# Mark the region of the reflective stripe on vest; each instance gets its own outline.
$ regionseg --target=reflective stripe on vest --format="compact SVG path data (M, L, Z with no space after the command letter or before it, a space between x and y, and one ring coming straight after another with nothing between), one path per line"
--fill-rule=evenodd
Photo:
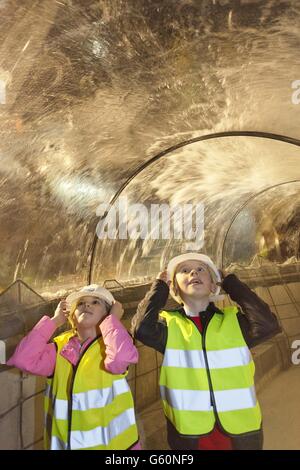
M126 410L111 421L107 427L98 427L88 431L71 431L71 449L91 448L98 446L108 446L111 440L118 436L120 434L128 429L128 424L133 425L135 424L135 416L133 408Z
M161 395L163 399L167 401L169 405L179 410L190 411L209 411L211 408L210 391L188 390L173 390L166 387L160 386ZM256 403L255 389L253 387L247 388L232 390L218 391L214 391L214 395L218 411L230 411L234 410L254 407Z
M52 436L51 439L51 447L50 445L51 450L67 450L67 444L65 443L57 437L56 436Z
M223 313L215 313L207 326L205 338L206 342L204 351L202 343L203 338L193 321L178 312L162 311L161 315L166 321L168 329L168 337L160 377L160 389L164 411L167 417L181 434L198 436L209 433L214 427L217 413L220 424L227 433L236 435L258 430L261 425L261 415L259 405L256 398L254 384L254 363L239 326L236 307L225 307ZM211 401L210 380L215 404L215 412Z
M114 380L111 387L103 388L105 389L91 390L86 392L76 393L72 394L72 410L86 411L93 408L102 408L112 403L115 397L124 393L130 392L130 389L126 380L124 379ZM69 402L68 400L56 399L55 401L53 413L56 419L68 419L68 410ZM49 396L49 386L46 390Z
M114 375L103 370L100 366L105 356L105 347L102 338L96 339L86 350L78 363L72 385L73 367L60 353L61 349L68 341L71 336L70 332L55 338L58 348L55 371L53 379L49 379L45 392L45 439L51 449L61 450L66 449L109 449L118 450L130 448L138 439L132 395L124 374L120 375ZM72 386L72 394L70 395L70 382Z
M240 347L238 348L234 348L218 351L208 351L207 354L209 364L211 368L223 368L240 366L245 365L250 363L252 359L248 347ZM164 356L164 366L168 366L188 368L201 368L206 369L204 354L202 350L198 351L167 349Z

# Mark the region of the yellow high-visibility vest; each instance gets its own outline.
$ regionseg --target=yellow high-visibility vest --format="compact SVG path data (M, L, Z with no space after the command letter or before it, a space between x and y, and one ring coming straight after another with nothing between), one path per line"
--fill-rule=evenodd
M118 450L130 448L138 439L138 434L132 395L125 377L127 373L120 375L115 375L105 371L103 363L105 356L105 346L102 337L96 338L86 349L75 367L59 353L73 335L72 331L60 335L54 339L57 346L56 366L53 378L48 378L45 396L45 447L52 450L81 449L103 450L107 449Z
M201 334L192 320L177 311L163 311L159 314L165 319L168 329L168 336L159 381L164 413L180 434L198 436L210 433L213 429L217 420L227 434L238 435L259 430L261 426L261 412L256 397L254 385L254 378L255 366L250 352L243 337L237 318L237 306L223 308L222 313L215 313L211 319L205 331Z

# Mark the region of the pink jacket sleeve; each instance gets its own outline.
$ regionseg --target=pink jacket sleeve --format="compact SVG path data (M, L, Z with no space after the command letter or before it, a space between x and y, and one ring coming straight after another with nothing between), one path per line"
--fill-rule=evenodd
M100 325L100 327L106 349L106 356L104 363L106 370L114 374L123 374L129 365L138 361L138 353L136 348L134 345L131 337L118 318L113 314L107 316Z
M47 344L57 327L55 323L48 316L44 316L34 327L28 335L24 337L18 345L14 353L7 362L7 365L16 367L26 372L46 377L52 375L54 371L56 360L56 348L53 343Z

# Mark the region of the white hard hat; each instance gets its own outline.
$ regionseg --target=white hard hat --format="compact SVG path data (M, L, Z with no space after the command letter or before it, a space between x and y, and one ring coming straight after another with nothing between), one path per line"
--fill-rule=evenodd
M91 284L93 285L89 285L85 286L78 291L74 292L67 296L66 301L69 305L70 305L74 304L77 300L83 297L88 296L99 298L105 300L110 306L112 305L114 301L114 297L112 295L107 289L96 284Z
M171 259L167 267L168 279L173 282L173 279L176 268L179 264L185 261L192 260L196 260L202 262L208 266L212 272L215 282L221 282L221 277L219 272L216 266L211 259L206 255L198 253L190 252L175 257ZM210 296L210 299L217 299L218 294L220 293L221 287L217 286L216 292ZM173 290L171 284L170 293L174 299L178 302L179 298L175 294Z

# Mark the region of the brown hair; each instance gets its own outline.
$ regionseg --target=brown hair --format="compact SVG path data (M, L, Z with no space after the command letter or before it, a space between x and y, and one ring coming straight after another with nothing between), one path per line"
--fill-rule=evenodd
M75 334L77 333L77 329L75 325L74 317L75 311L77 307L77 303L73 304L72 304L69 315L68 316L68 321L71 327L72 332Z

